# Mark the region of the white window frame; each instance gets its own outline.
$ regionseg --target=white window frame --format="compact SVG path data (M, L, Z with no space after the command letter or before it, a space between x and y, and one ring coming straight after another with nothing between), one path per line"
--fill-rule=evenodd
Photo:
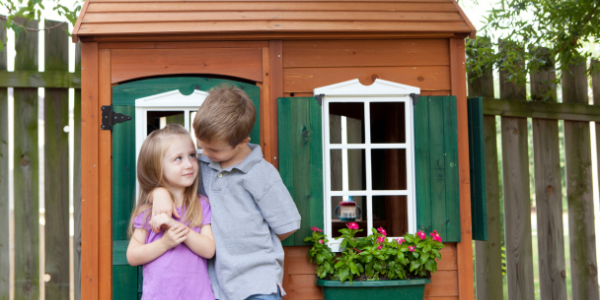
M180 111L184 112L184 128L191 133L190 122L190 113L198 110L208 95L208 92L198 90L194 90L190 95L183 95L178 89L174 90L141 98L135 100L135 116L136 148L135 163L137 171L137 161L141 147L148 134L147 129L147 112L152 111ZM136 202L139 194L139 187L136 179Z
M331 197L336 196L365 196L367 200L367 210L372 216L372 206L373 196L407 196L408 233L416 233L416 194L415 175L414 132L413 111L414 107L410 94L420 94L419 88L379 79L369 86L362 85L358 79L348 81L314 89L314 96L322 96L322 114L323 146L324 218L324 232L332 238L332 224ZM330 157L332 149L358 149L365 150L365 157L366 191L331 191ZM330 144L329 103L342 102L347 103L352 102L364 103L364 112L365 144ZM371 149L406 149L407 183L407 190L372 190L371 155ZM406 143L371 144L370 117L370 103L401 102L405 103L405 123ZM334 252L338 252L341 241L330 238L329 245ZM373 227L373 217L367 217L367 228L363 228L369 235Z

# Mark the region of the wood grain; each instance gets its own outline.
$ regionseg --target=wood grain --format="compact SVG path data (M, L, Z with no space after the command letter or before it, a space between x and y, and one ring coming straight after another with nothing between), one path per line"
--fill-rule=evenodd
M99 133L99 177L99 259L99 300L108 300L112 299L112 264L113 266L112 254L113 250L112 245L112 131L108 130L101 130ZM111 50L103 49L99 49L99 106L112 105L111 66Z
M534 118L541 119L564 120L589 122L591 121L600 122L600 107L590 105L581 103L570 103L566 102L560 103L554 103L551 101L539 102L535 101L531 102L525 102L509 99L497 99L484 97L484 115L497 115L509 117Z
M45 206L45 235L44 248L45 274L50 274L50 280L45 283L45 299L68 299L70 292L70 261L69 252L64 250L69 248L69 134L64 131L64 127L69 125L69 98L68 89L54 89L46 88L44 102L45 142L44 160ZM62 25L45 32L45 70L68 72L68 36L63 33L67 28L67 22ZM45 20L45 27L57 26L59 22Z
M477 290L477 300L503 300L502 255L502 235L503 229L501 221L501 215L498 161L495 117L491 116L484 116L484 139L486 178L486 191L488 222L488 241L475 241L475 259ZM489 70L480 77L472 81L469 80L476 74L469 74L469 79L468 92L470 97L480 96L489 97L494 97L493 71Z
M250 80L258 82L262 81L262 50L258 48L204 48L202 49L117 49L111 51L111 83L116 83L133 79L159 75L182 74L209 74L231 76Z
M269 99L270 106L269 107L272 118L270 120L270 127L272 138L271 152L273 157L272 159L272 163L278 170L279 162L278 158L279 154L278 127L277 115L278 113L277 98L283 97L284 88L283 67L283 45L281 40L271 40L269 43L269 76L270 80Z
M262 83L257 83L260 89L260 113L261 117L260 119L261 139L260 144L263 150L264 159L273 164L275 156L273 152L272 141L273 137L277 135L272 129L272 118L276 118L276 115L272 115L271 107L270 90L271 82L269 74L270 70L269 49L268 47L262 48L262 64L263 78Z
M74 276L74 294L75 300L81 300L81 224L81 202L82 198L81 179L81 131L81 89L75 89L74 94L73 127L74 145L73 147L74 151L73 155L74 159L73 164L73 198L74 220L73 252ZM75 57L75 73L81 75L81 43L77 43Z
M458 281L458 286L460 299L474 299L473 281L474 283L471 217L470 178L469 155L468 122L466 79L465 48L465 42L463 38L453 38L449 40L451 68L451 84L452 88L451 93L456 96L457 102L458 157L459 174L460 212L460 241L457 245Z
M9 139L8 106L8 88L0 88L0 299L4 300L9 299L11 286L10 283L10 256L9 237L10 233L9 202L9 164L8 153L9 149L8 145ZM0 50L0 70L7 70L7 46ZM0 21L0 42L6 43L6 36L5 21Z
M535 176L536 212L537 218L540 297L544 299L567 299L565 262L564 251L562 194L560 162L558 120L553 120L532 119ZM555 79L554 64L554 59L548 59L549 63L545 67L536 72L532 72L530 76L532 100L543 101L541 96L551 92L552 98L545 102L556 102L556 90L552 88L552 83ZM547 54L548 49L540 49L542 55Z
M14 88L14 114L20 118L14 118L14 157L13 164L14 200L14 206L14 299L36 299L40 297L40 264L39 260L40 250L39 219L30 215L39 213L39 170L38 117L38 91L34 88ZM16 45L15 70L38 70L38 35L32 34L21 34L16 37ZM38 28L38 22L18 18L17 22L29 28Z
M598 280L595 241L595 235L593 207L591 144L589 122L564 121L566 178L569 224L569 237L570 243L572 295L573 299L599 299L597 284ZM574 65L570 65L568 71L563 73L562 84L563 101L573 103L589 103L586 69L586 61Z
M380 11L376 12L367 11L355 12L349 12L339 11L334 13L321 11L315 11L309 14L305 12L283 11L197 11L190 12L185 10L166 12L159 11L153 12L124 12L102 13L87 12L81 26L88 26L91 24L102 24L111 23L117 20L123 26L128 23L147 23L180 22L192 21L199 22L213 21L217 22L236 21L259 21L266 20L276 22L281 20L290 21L342 21L353 20L362 21L419 22L443 21L450 22L462 22L463 18L456 12L384 12Z
M505 213L506 259L506 272L508 287L508 299L533 299L534 295L532 258L531 217L529 179L528 145L527 134L527 120L523 118L501 117L503 181L504 209ZM507 72L500 72L500 97L526 101L525 85L518 85L507 82Z
M449 59L448 42L443 39L403 39L399 40L319 40L297 41L283 41L284 68L339 67L368 67L415 66L449 66Z
M425 298L429 297L450 296L459 296L459 271L438 271L431 275L431 279L432 283L425 286Z
M593 106L600 106L600 74L596 72L591 72L591 77L593 96ZM596 142L596 157L600 157L600 122L595 122ZM597 60L591 59L591 67L595 70L600 67L600 62ZM600 163L598 163L597 166L598 171L600 172ZM600 183L600 178L598 178L598 183Z
M98 299L99 295L99 217L98 213L99 205L99 131L100 117L98 90L98 43L83 43L81 48L82 56L82 92L82 106L81 113L82 135L81 165L82 171L81 232L82 236L81 277L81 299L92 300Z
M255 2L231 1L223 2L212 1L210 2L164 2L146 3L142 6L137 3L126 2L116 3L109 3L91 2L88 8L88 12L144 12L195 11L269 11L273 10L284 11L305 11L309 10L318 11L331 11L335 12L344 11L363 11L396 12L420 12L425 11L430 12L434 11L443 12L456 12L454 5L450 3L438 3L434 6L427 3L409 3L399 3L369 2L365 1L352 3L352 5L341 7L339 3L326 1L296 2L286 2L282 1L274 2Z
M99 49L174 49L197 48L259 48L268 47L268 41L199 41L197 42L107 42L99 44Z
M369 85L373 83L375 79L379 78L390 81L399 82L404 84L418 87L422 90L450 90L450 68L446 66L428 66L424 67L362 67L340 68L288 68L283 70L284 86L284 92L293 93L310 93L315 88L358 78L363 85Z
M277 32L239 33L240 32L224 33L187 34L151 34L132 36L128 35L108 34L100 36L81 36L80 39L84 42L141 42L174 41L186 42L193 41L227 41L240 40L244 41L257 40L271 40L275 39L290 40L340 39L391 39L414 38L449 38L454 36L454 33L432 32L378 32L374 33L366 32L338 32L334 33L326 32Z

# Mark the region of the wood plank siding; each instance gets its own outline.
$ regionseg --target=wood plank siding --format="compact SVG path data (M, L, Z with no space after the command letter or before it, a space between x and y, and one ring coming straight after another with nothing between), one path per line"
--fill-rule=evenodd
M455 2L446 0L381 0L373 2L363 0L329 1L213 1L194 1L172 0L166 1L144 0L87 0L73 32L73 40L77 41L78 37L99 37L113 35L147 35L202 34L261 33L275 34L304 32L312 34L337 32L366 33L444 33L470 35L474 37L475 29Z

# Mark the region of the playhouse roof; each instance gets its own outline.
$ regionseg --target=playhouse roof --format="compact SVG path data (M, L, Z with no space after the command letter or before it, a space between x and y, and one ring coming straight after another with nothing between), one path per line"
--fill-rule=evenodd
M149 35L182 35L199 34L205 36L225 36L235 34L249 39L260 38L309 37L320 34L328 34L332 37L341 34L355 33L368 35L377 34L383 36L387 34L467 34L474 38L476 30L458 5L455 0L296 0L116 0L86 0L72 34L74 42L81 37L114 37Z

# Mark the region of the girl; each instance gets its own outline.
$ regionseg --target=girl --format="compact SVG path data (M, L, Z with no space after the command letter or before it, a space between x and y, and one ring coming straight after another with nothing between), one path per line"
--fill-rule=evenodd
M130 241L127 251L127 261L131 266L143 265L143 300L161 299L215 299L207 271L206 260L214 256L215 246L210 223L210 207L206 199L196 194L198 182L198 165L195 148L189 134L181 125L169 124L165 128L152 132L144 142L141 148L137 165L137 176L139 184L139 197L130 222ZM157 233L151 230L149 224L152 201L160 198L172 201L181 219L176 216L172 217L162 214L154 217L152 221L161 225L164 230Z

